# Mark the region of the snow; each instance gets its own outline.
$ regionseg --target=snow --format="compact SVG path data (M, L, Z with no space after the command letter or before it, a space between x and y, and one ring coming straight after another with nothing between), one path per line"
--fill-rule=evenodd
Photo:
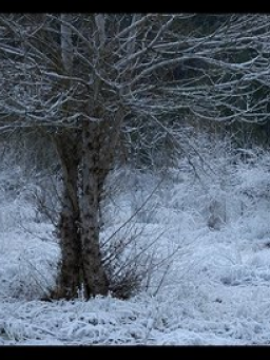
M199 179L195 177L182 158L177 168L167 170L165 179L144 208L135 215L129 224L116 231L140 206L159 180L159 176L145 173L139 176L131 171L123 177L123 171L114 173L109 181L123 187L114 193L111 200L105 205L103 213L105 225L100 238L104 243L113 234L111 242L115 239L131 239L120 261L125 260L145 249L137 266L144 266L144 261L155 266L150 274L145 276L142 289L128 300L120 300L111 296L85 300L47 302L39 300L54 283L59 250L51 223L36 218L36 204L21 193L8 196L5 186L7 176L6 169L0 169L0 195L1 199L0 220L1 227L0 234L0 345L135 345L139 344L154 345L268 345L270 341L270 231L269 172L270 156L267 152L256 155L256 161L232 164L227 148L222 146L214 151L206 146L199 152L211 166L213 171L208 172L198 165ZM209 226L210 216L218 216L221 221L216 229ZM191 160L197 161L195 154Z

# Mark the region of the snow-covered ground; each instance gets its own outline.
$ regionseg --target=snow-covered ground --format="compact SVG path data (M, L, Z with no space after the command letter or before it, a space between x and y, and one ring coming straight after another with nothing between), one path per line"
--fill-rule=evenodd
M59 250L50 224L37 218L33 203L23 195L7 199L4 189L1 194L0 225L0 345L88 345L92 344L105 345L115 344L180 345L270 345L270 154L255 154L252 161L232 164L226 148L219 148L213 153L205 147L201 152L211 170L206 165L198 166L199 179L184 160L179 161L179 167L163 172L164 180L145 206L131 221L132 227L125 234L138 233L129 251L138 251L146 246L145 257L155 267L150 276L145 275L144 288L129 300L121 300L111 297L85 300L44 302L39 299L54 282L56 267ZM101 236L104 241L133 214L155 186L160 177L143 174L124 178L127 186L121 191L116 191L111 202L106 205L104 211L105 226ZM194 154L193 162L199 161Z

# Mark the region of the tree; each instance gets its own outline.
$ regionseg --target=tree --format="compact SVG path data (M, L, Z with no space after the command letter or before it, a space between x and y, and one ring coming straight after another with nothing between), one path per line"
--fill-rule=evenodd
M234 103L233 98L241 99L245 95L252 67L258 58L238 61L230 54L247 45L253 47L257 40L256 36L267 28L255 24L256 16L229 16L206 34L183 31L193 18L194 14L134 14L130 15L114 14L49 14L33 15L5 14L0 19L1 90L0 95L0 130L4 132L19 128L30 128L41 129L51 136L62 164L63 188L62 208L58 226L62 259L54 297L70 299L77 296L79 290L83 289L86 298L99 294L106 295L110 290L110 282L103 263L99 240L100 222L100 203L106 178L112 168L119 149L121 136L136 133L139 137L151 129L156 129L152 143L155 148L164 137L174 140L181 129L181 123L176 115L179 111L195 115L202 119L231 120L240 117L249 121L250 117L261 116L264 103L247 108L246 101ZM186 64L192 65L193 71L183 72ZM225 59L220 55L225 53L229 56ZM247 29L250 37L242 32ZM257 32L252 35L256 25Z

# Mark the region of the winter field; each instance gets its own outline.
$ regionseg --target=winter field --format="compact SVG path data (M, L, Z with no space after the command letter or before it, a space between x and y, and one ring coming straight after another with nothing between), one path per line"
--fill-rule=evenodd
M6 155L0 166L0 283L0 345L184 345L270 345L270 154L256 149L251 151L234 153L226 142L208 143L204 141L201 145L199 153L189 154L196 171L184 156L175 167L163 170L154 175L148 172L141 173L127 169L117 170L108 181L111 193L103 208L104 228L101 235L105 248L113 248L114 242L127 244L112 268L116 275L121 273L121 262L129 266L130 259L135 259L138 270L144 274L140 288L128 301L111 297L86 300L45 302L40 300L54 283L59 252L52 225L44 215L38 213L37 195L40 191L39 184L45 180L47 190L50 186L50 181L29 171L29 167L11 163Z

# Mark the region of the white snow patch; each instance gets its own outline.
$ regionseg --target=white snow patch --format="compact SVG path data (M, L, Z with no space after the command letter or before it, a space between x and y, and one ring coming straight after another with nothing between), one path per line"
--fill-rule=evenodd
M133 217L129 225L118 231L119 227L137 210L158 181L146 174L134 180L131 176L125 190L115 194L114 199L105 206L104 216L106 223L101 235L103 243L116 231L115 238L125 239L134 236L134 240L123 253L123 260L147 247L143 254L145 259L151 259L152 264L160 264L149 278L147 288L126 302L112 297L99 297L86 301L81 300L44 302L39 300L54 283L59 250L51 224L35 221L35 207L21 197L13 201L5 201L5 193L0 193L3 203L0 213L0 283L0 345L105 345L109 344L188 345L270 345L270 246L269 157L268 153L255 164L229 165L227 156L209 155L204 148L204 153L215 172L210 176L201 171L199 180L192 175L186 164L179 162L179 169L168 170L168 179L161 186L143 210ZM209 227L210 216L215 215L216 208L223 220L218 228ZM211 207L215 199L217 206Z

